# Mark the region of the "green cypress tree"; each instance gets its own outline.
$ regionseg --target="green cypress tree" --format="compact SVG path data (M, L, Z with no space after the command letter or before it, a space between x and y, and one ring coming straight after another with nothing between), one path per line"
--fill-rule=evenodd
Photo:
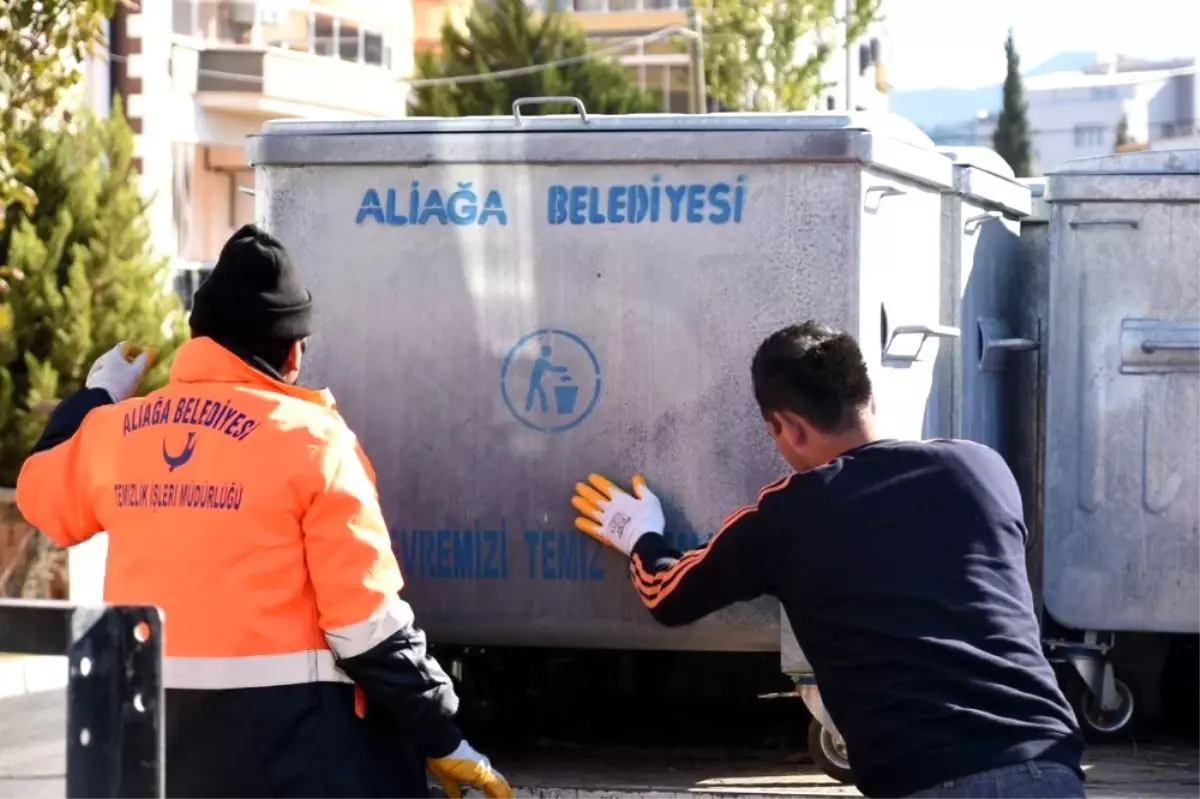
M538 65L568 59L578 59L562 66L494 80L420 86L414 87L410 115L418 116L508 115L515 99L540 96L572 96L581 99L590 113L616 114L659 111L659 104L645 92L638 89L618 62L605 58L587 58L590 49L583 30L558 11L536 15L523 0L478 0L462 31L449 21L442 27L440 54L417 54L417 79L460 77ZM529 114L572 113L572 107L549 105L530 108Z
M993 136L993 147L1008 163L1017 177L1028 177L1033 175L1032 150L1027 112L1028 106L1024 98L1023 82L1020 72L1020 59L1016 48L1012 30L1010 28L1005 45L1007 65L1006 77L1003 86L1003 98L1002 107Z
M1119 152L1123 148L1135 143L1136 140L1130 135L1129 128L1129 123L1127 115L1122 115L1118 124L1115 136L1115 150Z
M167 261L154 254L133 160L133 135L118 104L107 121L86 113L76 116L69 132L30 131L26 134L32 159L25 182L39 201L31 211L18 204L8 206L0 239L0 262L9 278L0 316L0 485L11 485L54 402L82 386L91 361L123 339L159 350L160 358L142 386L147 390L164 382L167 359L186 333L182 307L167 281Z

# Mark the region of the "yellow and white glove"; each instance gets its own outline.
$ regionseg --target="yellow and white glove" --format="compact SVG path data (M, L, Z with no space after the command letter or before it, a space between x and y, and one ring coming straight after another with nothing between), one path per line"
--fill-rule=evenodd
M92 365L85 382L87 388L98 388L107 391L114 402L121 402L134 394L141 380L153 363L155 354L152 350L144 350L127 342L122 342L101 356Z
M461 799L463 786L473 787L484 792L485 796L494 799L512 799L514 792L505 779L499 772L493 769L488 759L472 747L464 739L455 750L445 757L428 759L426 763L428 769L441 786L447 797L451 799Z
M632 478L632 496L599 474L593 474L588 476L588 483L577 483L572 504L581 515L574 523L578 529L602 543L630 555L639 538L648 533L662 533L666 525L660 501L647 487L644 478L639 475Z

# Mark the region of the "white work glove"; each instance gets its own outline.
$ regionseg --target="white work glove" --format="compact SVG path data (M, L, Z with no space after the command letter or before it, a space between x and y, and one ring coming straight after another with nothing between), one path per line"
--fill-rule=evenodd
M461 799L463 786L473 787L484 792L485 796L494 799L510 799L515 796L512 789L501 774L493 769L488 759L472 747L464 739L455 750L445 757L427 759L426 764L428 769L441 786L447 797L451 799Z
M575 520L576 528L605 545L630 555L638 540L647 533L662 533L666 524L660 502L647 487L644 478L639 475L632 479L633 495L627 493L599 474L593 474L588 476L588 483L577 483L572 505L582 515Z
M121 402L134 394L141 380L153 362L154 353L148 350L143 351L127 342L122 342L115 347L102 355L93 363L85 382L86 387L92 389L102 389L108 392L114 402Z

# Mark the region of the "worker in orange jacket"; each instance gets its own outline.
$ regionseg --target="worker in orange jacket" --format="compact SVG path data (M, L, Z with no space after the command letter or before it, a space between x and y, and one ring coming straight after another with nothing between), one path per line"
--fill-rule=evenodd
M297 386L305 339L312 333L312 297L299 281L285 247L268 234L249 224L228 240L212 273L196 293L191 319L192 338L179 349L166 388L132 399L150 357L121 344L94 362L83 389L58 405L18 478L17 502L24 517L62 547L81 543L103 530L110 535L104 598L111 604L154 604L164 611L168 796L428 796L425 766L452 796L469 784L496 798L513 795L503 777L465 741L453 722L458 702L451 680L431 656L408 604L398 596L403 582L380 508L373 470L329 393ZM356 685L367 699L356 703Z

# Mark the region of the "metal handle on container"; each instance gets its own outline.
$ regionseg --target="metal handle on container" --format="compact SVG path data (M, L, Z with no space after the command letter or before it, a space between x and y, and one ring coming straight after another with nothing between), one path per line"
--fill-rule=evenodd
M974 235L985 222L1001 219L1004 216L999 212L992 211L982 213L978 215L971 217L964 221L964 233L970 235Z
M982 317L977 320L979 351L978 371L983 372L998 372L1002 370L1004 355L1008 352L1016 352L1036 350L1040 345L1036 339L1023 338L1010 335L1007 325L1000 319Z
M1175 319L1149 318L1128 318L1122 320L1120 337L1121 359L1120 371L1124 374L1200 373L1200 323Z
M573 104L583 124L589 124L589 115L583 102L580 98L568 96L542 96L521 98L514 101L511 108L515 123L519 127L523 125L524 119L521 115L520 109L525 106L540 105L558 103Z
M906 190L890 185L869 186L864 193L864 202L863 207L866 212L872 214L876 213L882 205L883 200L892 197L903 196L907 194ZM877 195L877 199L872 203L869 198L873 195Z
M1073 229L1092 227L1127 226L1135 230L1139 229L1140 223L1138 220L1125 218L1108 218L1106 219L1082 220L1076 220L1069 222L1069 227Z
M915 324L897 326L892 330L882 356L884 361L895 364L899 363L910 364L917 362L926 341L931 338L957 338L961 335L958 328L942 325L923 325ZM919 334L921 338L915 352L910 355L900 355L893 352L892 348L898 337Z
M1200 343L1180 341L1146 341L1141 346L1142 351L1148 354L1152 354L1161 351L1200 351Z

